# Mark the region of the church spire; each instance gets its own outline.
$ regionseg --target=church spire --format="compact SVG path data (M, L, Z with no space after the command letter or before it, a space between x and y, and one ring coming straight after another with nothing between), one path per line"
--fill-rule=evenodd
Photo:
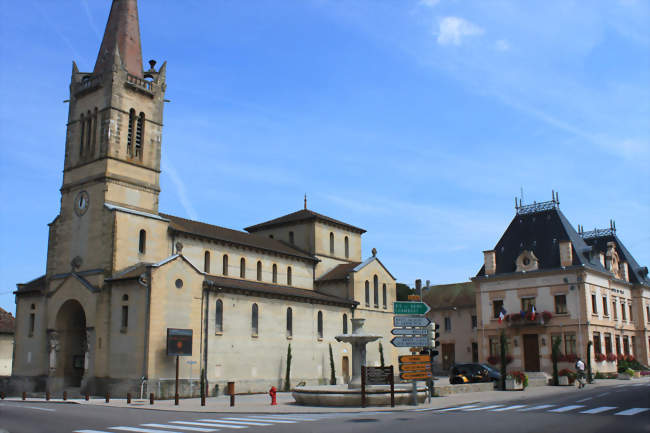
M127 72L138 77L143 78L142 56L138 15L137 0L113 0L112 6L95 66L93 72L95 74L110 71L117 59L121 59L121 66L125 68Z

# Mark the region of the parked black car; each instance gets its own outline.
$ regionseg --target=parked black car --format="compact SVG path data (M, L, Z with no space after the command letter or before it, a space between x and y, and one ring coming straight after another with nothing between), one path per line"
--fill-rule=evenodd
M477 363L469 363L465 364L456 364L450 368L449 379L451 384L475 383L478 382L488 382L492 380L489 370L481 364Z
M482 366L487 369L490 380L494 382L499 382L501 379L501 373L497 370L490 366L486 364L479 364Z

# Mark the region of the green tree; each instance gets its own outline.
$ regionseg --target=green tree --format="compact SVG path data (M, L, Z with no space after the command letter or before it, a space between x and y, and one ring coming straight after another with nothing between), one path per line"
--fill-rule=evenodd
M560 354L560 349L561 341L560 337L555 336L557 337L553 337L552 346L552 351L553 375L553 385L557 386L559 384L558 373L558 362Z
M335 362L334 364L334 362L332 348L331 343L329 343L329 348L330 368L331 372L330 381L330 385L336 385Z
M291 344L289 343L288 347L287 356L287 360L286 375L285 380L284 391L290 391L290 378L291 362L292 358L291 351Z
M380 341L379 345L380 363L382 368L385 366L384 355L383 351L383 347Z
M397 294L396 295L397 301L408 301L408 295L415 294L415 290L410 288L408 285L401 283L396 283L396 290Z

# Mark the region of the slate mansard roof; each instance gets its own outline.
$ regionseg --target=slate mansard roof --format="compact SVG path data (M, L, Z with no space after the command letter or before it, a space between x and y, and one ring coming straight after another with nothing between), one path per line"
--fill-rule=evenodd
M614 235L589 237L589 233L579 234L560 210L559 202L553 201L518 207L517 213L504 233L494 248L496 263L496 274L514 273L516 268L515 262L518 256L525 250L532 251L538 259L539 270L561 269L559 242L566 241L571 242L573 259L572 266L580 266L603 272L609 272L600 262L599 253L607 251L607 242L614 241L617 246L617 251L621 260L628 262L631 283L650 285L650 280L647 279L647 268L640 267L618 238ZM484 265L475 276L480 277L486 276Z
M315 212L308 209L303 209L296 212L271 220L244 228L248 232L253 232L281 226L289 225L300 222L315 221L320 221L345 228L354 232L362 234L366 232L366 230L351 225Z
M650 280L648 277L648 267L641 267L620 240L616 234L615 228L611 229L597 230L581 233L586 243L597 253L601 253L606 254L607 250L607 243L614 242L616 246L616 251L619 256L620 260L627 262L628 266L629 279L631 283L650 285Z

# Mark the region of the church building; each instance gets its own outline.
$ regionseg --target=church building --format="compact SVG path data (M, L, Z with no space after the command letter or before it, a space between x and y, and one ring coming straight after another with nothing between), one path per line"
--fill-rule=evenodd
M173 396L176 358L167 354L167 329L191 331L191 355L180 358L181 396L198 395L201 374L207 384L208 396L223 392L226 382L235 381L237 392L259 392L285 383L289 344L291 348L290 383L329 383L331 373L329 347L331 343L336 376L340 384L351 374L351 347L335 341L334 336L351 332L351 318L365 318L365 331L382 335L384 363L396 365L398 352L389 344L397 282L375 254L362 256L363 229L307 209L306 199L303 209L238 231L159 212L163 114L167 64L149 61L148 68L143 67L138 16L137 0L114 0L94 69L83 73L73 62L71 82L60 211L50 224L45 275L18 286L16 293L15 345L11 385L15 391L31 392L73 390L90 394L139 395L142 383L160 398ZM379 344L368 345L368 365L380 365Z

